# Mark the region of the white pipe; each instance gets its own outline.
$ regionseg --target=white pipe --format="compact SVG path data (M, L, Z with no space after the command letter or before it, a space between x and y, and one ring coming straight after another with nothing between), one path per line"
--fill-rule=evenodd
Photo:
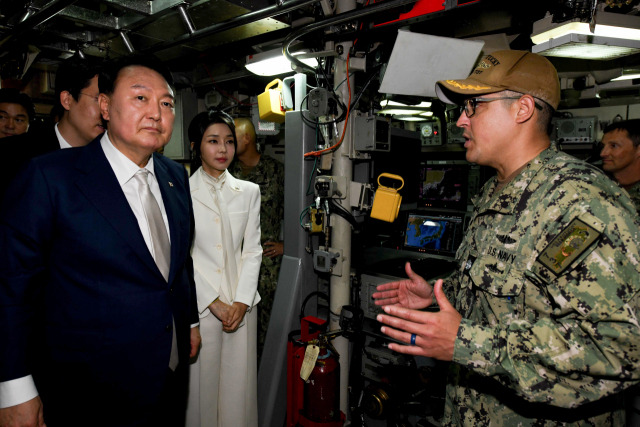
M342 250L342 276L331 276L330 285L330 330L339 330L339 317L342 307L350 303L351 241L351 227L348 221L337 215L332 215L331 220L332 225L331 242L331 247ZM347 121L343 121L341 130L347 124L346 132L341 145L333 154L332 176L344 177L346 184L346 199L335 200L339 203L345 203L345 209L350 210L349 186L352 179L352 163L349 156L352 138ZM350 353L348 340L343 337L337 337L332 343L340 355L340 410L348 416L348 388ZM336 60L334 76L334 84L339 85L344 79L349 78L349 83L343 83L338 90L345 107L349 102L349 86L353 92L355 82L353 77L348 77L346 70L346 63L352 42L342 42L342 53ZM337 4L337 14L356 8L355 0L339 0Z
M294 84L295 96L294 101L295 111L299 111L302 110L302 101L305 97L307 92L307 78L306 74L302 73L296 73L294 76Z

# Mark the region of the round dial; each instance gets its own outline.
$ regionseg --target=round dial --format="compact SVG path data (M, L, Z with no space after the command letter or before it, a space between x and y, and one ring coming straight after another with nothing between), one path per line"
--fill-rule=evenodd
M433 128L432 124L426 123L428 124L423 124L421 127L421 135L424 137L431 137L433 134Z

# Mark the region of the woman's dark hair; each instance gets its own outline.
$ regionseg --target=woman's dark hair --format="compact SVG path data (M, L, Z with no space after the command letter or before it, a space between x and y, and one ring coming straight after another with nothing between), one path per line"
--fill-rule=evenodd
M190 167L191 175L202 165L201 156L201 146L203 137L206 130L213 124L224 124L228 126L233 136L234 149L234 157L237 150L237 141L235 129L235 124L233 118L228 114L222 111L216 110L211 110L197 114L191 121L188 130L189 141L193 143L193 147L191 163Z

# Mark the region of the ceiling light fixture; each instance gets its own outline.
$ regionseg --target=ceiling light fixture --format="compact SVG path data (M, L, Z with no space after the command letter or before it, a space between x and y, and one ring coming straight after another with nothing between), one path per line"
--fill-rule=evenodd
M377 114L381 114L397 116L429 115L434 114L430 111L424 111L431 107L432 103L428 101L423 101L416 105L410 105L387 99L385 99L380 102L382 109L377 112ZM393 118L399 118L398 116Z
M258 53L247 56L245 68L253 73L262 76L270 76L294 72L290 61L285 57L280 49L272 50ZM306 51L298 51L291 54L304 63L312 67L317 67L318 63L317 59Z
M547 56L587 59L596 59L607 60L635 54L640 52L640 17L616 13L597 11L595 17L595 24L592 29L589 23L573 20L561 23L553 23L551 14L534 23L531 39L535 44L532 48L532 52Z
M627 80L640 79L640 69L623 69L621 74L620 76L613 79L610 81L620 81Z
M425 121L425 118L420 116L412 115L401 115L399 116L394 116L394 120L395 119L403 121L412 121L421 122Z

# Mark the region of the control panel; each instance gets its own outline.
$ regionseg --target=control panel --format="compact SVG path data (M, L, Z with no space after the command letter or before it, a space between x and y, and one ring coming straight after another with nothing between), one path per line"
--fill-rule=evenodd
M584 144L591 143L595 141L596 124L598 124L597 117L593 116L594 117L577 117L552 119L553 130L552 139L561 144Z

